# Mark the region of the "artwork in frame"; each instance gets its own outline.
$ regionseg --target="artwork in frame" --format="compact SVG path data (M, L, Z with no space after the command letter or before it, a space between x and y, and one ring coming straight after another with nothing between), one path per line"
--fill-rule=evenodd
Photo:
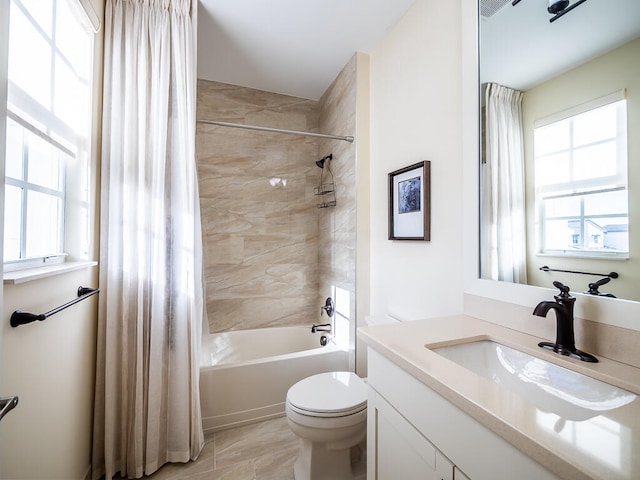
M423 161L395 171L388 174L389 188L389 240L413 240L430 241L430 161Z

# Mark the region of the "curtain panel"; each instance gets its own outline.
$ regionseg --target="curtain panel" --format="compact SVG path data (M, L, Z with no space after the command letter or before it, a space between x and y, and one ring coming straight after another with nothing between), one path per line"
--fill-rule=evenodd
M485 161L482 166L481 215L483 226L481 237L481 260L482 278L519 283L526 283L526 246L524 160L522 113L521 109L523 93L519 91L490 82L486 85L485 104L486 108L485 123Z
M100 289L92 475L95 480L103 475L110 480L116 473L133 478L151 474L167 462L186 462L197 457L204 444L199 401L199 352L203 324L206 320L202 274L202 245L195 149L196 53L195 31L197 2L189 0L107 0L105 9L105 44L101 202Z

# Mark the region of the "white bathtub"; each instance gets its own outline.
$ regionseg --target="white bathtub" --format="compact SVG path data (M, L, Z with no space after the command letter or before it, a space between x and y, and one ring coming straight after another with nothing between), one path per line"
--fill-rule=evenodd
M348 352L337 347L331 341L324 347L319 344L323 332L311 333L310 326L277 327L212 334L203 339L200 374L200 394L204 432L209 432L283 415L286 392L296 382L308 376L318 373L348 369Z

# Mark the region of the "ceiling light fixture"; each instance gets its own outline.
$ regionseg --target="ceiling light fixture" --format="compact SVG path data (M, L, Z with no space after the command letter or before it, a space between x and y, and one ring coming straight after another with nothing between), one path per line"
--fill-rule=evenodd
M585 2L587 0L578 0L571 4L570 5L570 0L548 0L548 6L547 10L550 14L555 15L548 21L553 22L559 18L575 8ZM517 5L521 0L513 0L512 3L513 6Z
M563 11L564 10L569 6L570 2L569 0L549 0L549 5L547 9L547 11L551 14L556 14Z

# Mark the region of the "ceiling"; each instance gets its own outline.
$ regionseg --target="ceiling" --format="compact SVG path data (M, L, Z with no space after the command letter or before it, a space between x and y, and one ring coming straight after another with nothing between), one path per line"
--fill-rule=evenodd
M198 15L198 78L205 79L315 100L319 99L355 52L370 53L390 29L414 2L414 0L201 0Z
M640 0L588 0L552 23L548 22L551 16L547 11L548 0L523 0L513 7L511 1L499 0L480 0L484 2L499 2L505 5L489 18L483 18L481 22L481 82L494 82L523 91L626 43L640 35Z
M413 0L204 0L199 0L198 37L198 77L211 80L315 100L321 96L355 52L370 53L414 2ZM589 0L551 24L546 9L549 0L522 0L515 6L508 0L481 0L481 7L491 15L481 19L481 82L492 81L521 90L525 90L640 36L640 0Z

